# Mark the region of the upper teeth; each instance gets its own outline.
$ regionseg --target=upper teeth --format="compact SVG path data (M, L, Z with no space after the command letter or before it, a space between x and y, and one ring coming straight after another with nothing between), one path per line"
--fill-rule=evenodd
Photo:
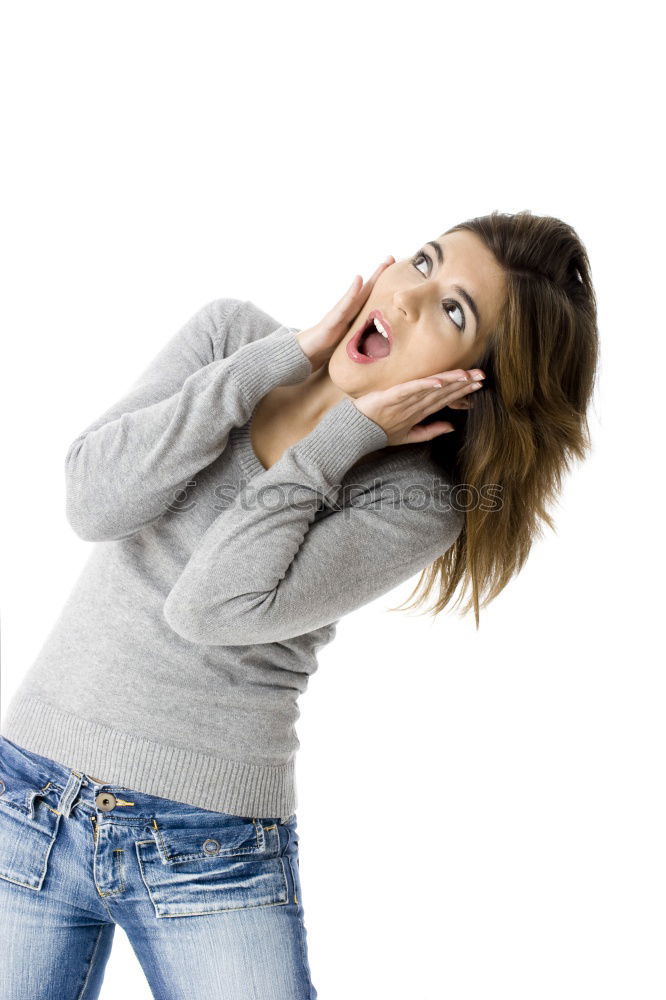
M388 339L388 335L379 320L375 317L373 319L375 326L380 334L385 338Z

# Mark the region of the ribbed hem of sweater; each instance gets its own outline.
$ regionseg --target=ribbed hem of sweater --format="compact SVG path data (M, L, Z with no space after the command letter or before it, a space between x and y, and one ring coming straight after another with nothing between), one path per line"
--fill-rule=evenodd
M99 776L113 785L215 811L242 816L288 819L296 810L297 803L293 758L289 763L272 765L241 762L151 741L112 729L99 723L87 721L32 697L25 696L13 699L2 726L2 735L21 747L91 776Z

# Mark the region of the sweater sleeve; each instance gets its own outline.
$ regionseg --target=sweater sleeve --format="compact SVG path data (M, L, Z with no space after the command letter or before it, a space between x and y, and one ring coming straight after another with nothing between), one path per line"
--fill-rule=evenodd
M410 466L386 477L386 491L364 491L373 498L370 502L337 504L343 474L363 455L387 445L385 432L347 397L327 412L309 434L288 448L274 465L255 476L206 530L167 597L163 611L168 625L183 638L195 643L241 645L282 641L328 624L385 593L435 561L453 543L461 527L460 514L432 503L430 479ZM339 508L315 521L315 512L323 503ZM413 486L420 487L420 499L414 497Z
M291 327L282 326L245 344L225 357L229 327L245 302L235 299L218 299L201 308L167 343L123 397L83 431L70 445L65 462L67 520L79 536L88 541L125 539L163 515L191 477L215 460L224 450L232 427L246 424L259 400L277 385L300 382L313 370Z

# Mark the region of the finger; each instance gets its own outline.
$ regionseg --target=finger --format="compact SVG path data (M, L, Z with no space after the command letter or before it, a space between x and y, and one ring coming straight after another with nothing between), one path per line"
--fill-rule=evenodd
M485 374L481 368L473 368L468 370L464 369L456 369L448 371L435 373L430 378L450 381L485 381Z
M463 382L463 381L444 382L440 383L435 380L430 382L432 391L435 391L438 387L441 394L448 399L458 398L483 388L484 383L480 380L476 381L471 380Z
M386 259L378 266L366 283L368 285L374 284L382 272L388 267L395 263L395 259L392 255L388 255Z
M484 379L480 377L469 377L484 374L478 369L472 369L469 375L465 369L456 369L442 372L441 372L417 379L413 379L399 384L409 389L428 384L433 386L440 385L445 388L457 388L462 385L476 384L478 382L482 383Z
M413 404L420 409L424 416L448 406L456 408L460 402L464 409L468 406L472 395L479 391L479 383L471 383L466 385L462 385L458 388L449 390L443 389L439 390L433 389Z
M367 298L374 285L383 271L388 267L395 263L395 259L390 254L376 269L367 282L364 283L359 292L359 296L363 298Z
M434 392L428 396L423 397L405 410L405 416L417 423L432 414L452 404L455 409L455 400L445 397L444 393L440 391L440 393ZM477 391L473 389L467 389L466 397ZM466 398L462 402L467 403Z
M405 443L420 443L431 440L436 437L445 434L450 433L455 429L452 423L448 421L433 421L426 425L416 424L408 433Z
M354 278L351 284L340 300L338 304L348 301L351 302L356 296L360 287L358 283L360 279L362 281L357 273Z
M381 273L396 260L390 254L376 269L368 281L358 286L359 275L355 276L351 284L343 296L340 301L341 302L347 299L354 299L360 292L368 290L374 284Z
M323 322L328 326L338 323L347 319L349 311L353 308L356 312L357 306L356 301L360 287L359 282L363 280L356 274L351 284L343 295L328 312L324 318Z
M424 386L420 391L414 390L407 396L397 397L389 401L401 420L413 424L419 424L425 417L444 409L453 397L453 392L448 392L444 389ZM468 386L462 386L454 392L458 394L468 395L478 390Z
M413 395L417 396L436 389L441 391L445 385L442 379L430 376L426 378L419 378L396 384L387 391L392 391L397 401L406 399Z
M328 313L324 319L327 326L343 323L351 324L358 316L362 307L369 296L371 289L382 271L396 261L390 254L379 266L369 280L365 283L358 284L359 276L355 276L353 282L343 296Z
M474 394L482 390L482 383L478 383L459 384L459 386L441 390L438 397L433 394L434 398L435 408L449 406L454 408L461 404L463 408L468 407Z
M406 402L411 398L418 399L431 392L438 392L442 394L442 399L453 398L454 394L462 394L472 386L482 384L479 382L467 381L458 381L455 375L448 373L443 373L436 378L431 376L400 383L392 387L393 394L396 402ZM446 380L445 375L449 376Z

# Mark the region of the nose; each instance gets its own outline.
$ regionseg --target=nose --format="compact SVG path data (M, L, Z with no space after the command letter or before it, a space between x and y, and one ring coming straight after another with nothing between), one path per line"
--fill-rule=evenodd
M413 322L417 320L423 305L424 297L421 289L416 286L395 289L393 296L393 304L396 311L400 314L403 319Z

